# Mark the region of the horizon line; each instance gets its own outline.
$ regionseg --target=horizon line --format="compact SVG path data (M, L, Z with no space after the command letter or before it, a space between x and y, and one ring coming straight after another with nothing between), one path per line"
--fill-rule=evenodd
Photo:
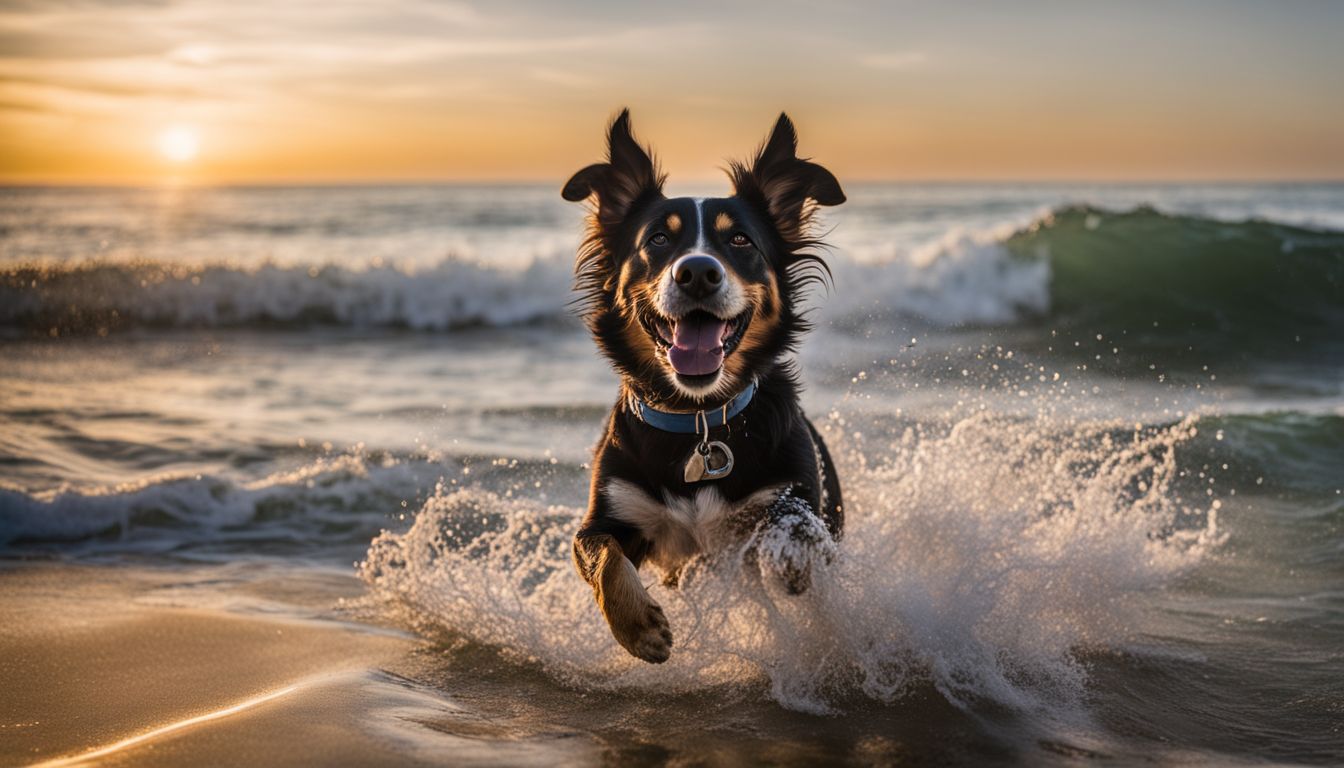
M445 178L423 179L389 178L311 179L278 179L203 181L168 179L157 181L77 180L17 180L0 177L0 189L237 189L260 188L442 187L536 187L555 186L558 192L564 181L558 178L534 179L459 179ZM1344 176L1335 178L1291 177L1202 178L1076 178L1068 177L864 178L843 183L847 187L884 186L1022 185L1062 186L1077 185L1127 186L1325 186L1344 185ZM679 181L680 186L704 185L727 180L704 178Z

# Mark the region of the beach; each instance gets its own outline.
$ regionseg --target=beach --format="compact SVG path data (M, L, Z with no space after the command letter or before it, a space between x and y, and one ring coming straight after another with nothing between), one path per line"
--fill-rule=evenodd
M2 759L7 764L74 764L62 761L94 755L99 764L173 764L187 759L215 764L328 762L340 758L369 763L389 756L348 735L377 698L360 695L359 678L405 653L411 642L388 633L356 632L330 622L289 620L194 607L171 596L181 583L171 575L151 570L119 569L113 574L95 567L47 565L4 570L4 631L2 636L5 738ZM228 734L246 734L235 742Z
M5 188L0 202L0 764L436 765L737 764L1335 764L1344 759L1344 223L1341 185L856 184L846 205L826 214L832 285L808 296L815 328L797 353L805 408L834 453L850 509L839 556L804 597L776 594L734 553L695 565L675 590L642 573L673 626L673 656L664 666L639 663L617 647L571 563L570 541L586 508L591 454L617 383L572 312L571 267L582 219L551 187L442 185L176 188Z

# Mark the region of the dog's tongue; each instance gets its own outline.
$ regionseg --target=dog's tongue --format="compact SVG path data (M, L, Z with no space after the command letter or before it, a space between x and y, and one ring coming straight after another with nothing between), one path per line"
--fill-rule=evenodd
M723 360L722 340L726 323L706 313L696 312L675 322L673 341L668 353L671 365L679 373L685 375L703 375L715 372L721 367Z

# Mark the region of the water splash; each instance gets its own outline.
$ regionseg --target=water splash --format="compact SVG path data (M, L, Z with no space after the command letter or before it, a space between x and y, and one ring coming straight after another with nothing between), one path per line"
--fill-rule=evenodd
M586 689L641 689L680 693L724 685L758 686L787 708L819 713L842 711L857 700L896 701L919 686L931 685L958 707L998 706L1021 712L1065 713L1085 698L1086 672L1077 651L1123 640L1131 596L1162 586L1200 561L1219 541L1215 508L1186 505L1175 487L1178 449L1196 433L1195 419L1118 438L1113 424L1054 429L1040 423L977 414L940 430L909 430L895 439L881 464L869 465L855 451L840 462L849 507L847 529L833 564L817 569L812 590L793 598L752 568L748 543L690 566L677 589L649 586L669 617L676 638L671 661L658 667L637 662L620 651L570 562L570 539L581 510L507 498L480 489L436 491L405 533L385 532L374 541L359 571L376 596L432 628L498 648L508 657L539 665L564 683Z

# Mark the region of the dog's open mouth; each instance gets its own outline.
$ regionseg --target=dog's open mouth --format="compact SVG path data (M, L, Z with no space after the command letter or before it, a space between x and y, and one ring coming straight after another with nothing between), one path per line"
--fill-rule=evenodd
M655 315L646 316L644 324L653 339L665 353L671 366L678 375L689 377L706 377L718 372L725 358L738 347L751 319L752 311L748 310L733 318L725 320L703 310L695 310L677 319L670 319Z

